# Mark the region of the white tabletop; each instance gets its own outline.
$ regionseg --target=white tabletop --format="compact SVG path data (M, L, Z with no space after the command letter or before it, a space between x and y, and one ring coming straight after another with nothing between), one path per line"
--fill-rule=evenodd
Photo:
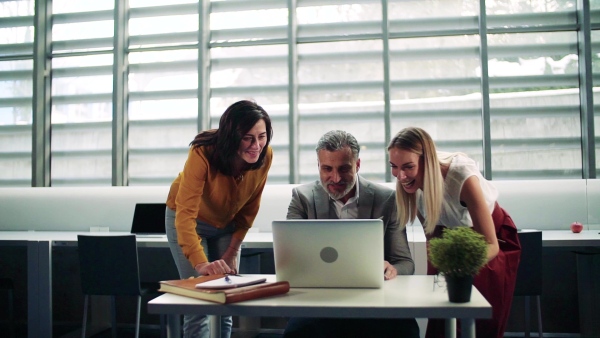
M600 247L600 230L584 230L579 233L574 233L569 230L543 230L542 235L543 247Z
M226 305L170 294L161 295L148 303L148 313L167 314L197 314L281 317L293 316L312 317L320 317L403 318L491 318L491 306L475 288L473 288L471 302L465 303L450 303L445 289L439 287L433 288L433 276L413 276L399 276L390 281L386 281L382 289L346 289L324 288L292 288L287 294ZM275 275L262 275L270 281L275 281Z
M105 235L121 235L130 234L127 232L92 232L58 231L0 231L0 241L18 241L22 242L31 241L52 241L54 245L73 245L77 240L77 235L82 234ZM573 247L600 246L600 230L584 230L580 233L574 233L569 230L542 230L543 246L548 247ZM248 232L242 244L242 248L272 248L272 243L273 237L271 232ZM164 246L166 243L166 235L154 237L141 236L137 238L138 242L144 246ZM407 229L407 234L409 242L425 242L425 237L421 229L409 226Z
M61 231L0 231L0 241L13 242L42 241L50 241L55 246L69 246L76 245L78 235L126 235L130 232L93 232ZM241 247L243 248L272 248L272 233L248 232ZM152 236L137 236L138 245L148 247L163 247L167 245L167 240L166 235Z

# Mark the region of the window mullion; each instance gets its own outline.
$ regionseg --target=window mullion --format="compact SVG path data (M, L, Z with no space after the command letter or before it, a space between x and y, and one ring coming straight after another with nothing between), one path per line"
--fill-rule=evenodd
M578 0L578 15L579 26L578 35L579 57L579 68L580 90L579 89L581 112L581 131L582 153L582 178L587 179L592 178L596 178L596 172L594 114L593 91L591 38L590 5L588 0Z
M34 21L35 32L34 41L33 92L32 147L32 187L50 187L50 155L51 103L50 105L51 85L50 77L51 69L51 63L48 57L50 50L50 44L52 33L51 19L52 5L52 0L44 1L40 0L36 1Z
M211 63L209 49L211 36L210 27L210 11L211 7L210 0L200 0L198 6L199 6L198 13L199 26L198 37L198 58L197 62L198 76L198 130L204 130L209 129L211 125L210 115L210 73Z
M299 183L299 150L298 123L299 119L298 110L298 62L297 39L298 27L296 14L297 0L288 0L288 77L288 98L289 114L288 118L289 132L289 182L294 184Z
M492 179L491 142L491 128L489 88L488 59L487 28L487 18L485 0L480 0L479 25L480 47L481 82L481 94L482 100L481 104L482 124L482 139L483 175L486 179Z
M127 113L128 87L127 83L128 79L127 58L126 54L128 30L127 29L128 21L127 17L128 5L128 0L115 0L114 19L115 30L114 35L113 87L112 99L113 103L112 150L112 186L124 186L128 185L128 118Z

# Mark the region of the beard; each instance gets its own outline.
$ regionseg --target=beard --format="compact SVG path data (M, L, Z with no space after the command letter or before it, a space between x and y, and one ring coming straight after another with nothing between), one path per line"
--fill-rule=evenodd
M335 184L336 183L330 182L326 182L320 181L321 186L323 187L330 197L336 200L338 200L342 198L348 194L354 187L355 185L355 181L351 182L351 183L344 181L342 181L336 184L341 184L342 183L346 185L345 189L341 192L337 193L332 193L328 188L329 185Z

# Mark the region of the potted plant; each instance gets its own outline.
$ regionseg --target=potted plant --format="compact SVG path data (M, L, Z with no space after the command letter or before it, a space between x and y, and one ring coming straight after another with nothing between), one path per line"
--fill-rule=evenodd
M428 252L430 262L445 277L450 302L454 302L461 303L470 301L473 278L486 263L487 259L487 243L484 236L465 226L460 226L455 228L448 228L443 231L442 237L431 239L429 243Z

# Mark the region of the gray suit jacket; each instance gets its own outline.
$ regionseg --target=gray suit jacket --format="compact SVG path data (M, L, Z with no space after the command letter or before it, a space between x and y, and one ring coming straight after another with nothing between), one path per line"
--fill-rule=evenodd
M362 178L358 176L359 189L358 214L358 219L373 219L382 218L384 225L384 259L394 266L397 270L399 275L413 275L415 268L407 241L406 228L400 230L398 224L395 197L395 191ZM325 190L317 180L316 182L299 186L292 190L292 199L288 208L287 219L338 219L333 202Z

